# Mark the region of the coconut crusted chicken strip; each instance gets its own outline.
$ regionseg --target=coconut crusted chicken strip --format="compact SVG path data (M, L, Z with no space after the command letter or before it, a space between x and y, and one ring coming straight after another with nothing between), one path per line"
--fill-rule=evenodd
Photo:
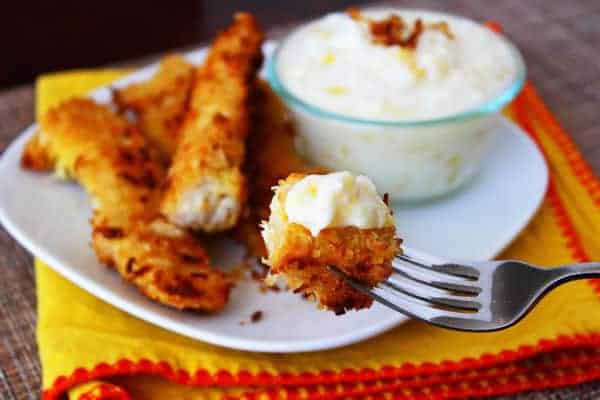
M246 212L240 220L234 231L235 238L244 243L252 255L263 258L267 256L265 245L260 232L259 226L261 222L268 219L270 213L269 206L273 197L273 187L277 185L280 180L285 178L292 173L325 173L325 169L308 163L296 151L294 145L295 129L285 106L266 81L258 80L253 93L254 116L252 129L247 140L246 170L250 184L248 204Z
M399 248L399 242L395 237L394 221L389 209L382 200L377 198L384 214L377 217L374 209L352 210L347 209L333 210L331 215L344 216L347 211L356 216L357 211L375 220L381 218L382 227L360 228L352 225L328 226L316 233L300 223L292 222L288 207L290 194L298 184L302 184L305 174L293 174L278 183L271 205L271 215L264 223L262 232L268 252L268 257L263 260L270 268L269 275L283 277L291 290L305 295L317 302L319 306L333 311L337 314L342 314L351 309L369 308L372 303L372 298L356 290L343 279L329 271L329 266L335 266L351 277L369 287L373 286L386 279L392 272L392 261ZM351 204L351 200L360 198L367 199L366 188L352 188L350 174L344 172L326 175L345 176L344 190L351 190L347 197L340 193L335 194L341 198L339 205L346 208ZM327 187L319 187L312 183L303 187L308 189L307 195L316 198L325 194L317 203L321 205L331 206L326 195L340 190L340 186L330 181ZM326 208L310 209L315 213L323 212ZM320 175L308 175L309 180ZM319 217L313 221L321 221Z
M107 108L87 99L73 99L53 108L42 117L38 134L26 148L22 158L24 166L36 165L31 159L42 157L59 175L76 179L92 197L95 207L91 222L93 227L92 244L100 261L115 268L127 280L133 283L147 296L159 302L173 307L209 311L221 310L228 298L230 283L222 273L211 268L207 254L195 238L185 231L165 221L157 212L159 192L157 188L166 173L156 155L149 147L144 136L124 119Z
M113 93L114 101L121 111L132 111L137 117L139 126L143 134L147 136L150 145L158 149L165 161L170 161L175 150L178 139L181 124L186 111L195 70L193 65L189 63L180 55L171 55L162 59L157 71L150 80L133 84L121 89L115 89Z
M235 225L245 202L246 194L246 182L241 170L245 154L244 142L249 128L249 93L262 58L261 47L263 34L254 18L249 14L236 14L233 25L217 37L203 66L197 71L189 108L181 128L180 138L164 189L164 197L161 204L161 211L169 220L178 225L208 232L223 231Z

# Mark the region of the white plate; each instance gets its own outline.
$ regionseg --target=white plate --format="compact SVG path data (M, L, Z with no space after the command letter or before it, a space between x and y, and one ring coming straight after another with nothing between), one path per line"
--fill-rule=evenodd
M332 313L317 310L314 305L291 293L260 293L255 282L243 282L233 290L230 302L222 313L214 316L206 316L170 309L148 300L111 270L100 264L89 245L90 231L88 220L91 212L90 203L84 191L74 183L60 181L48 174L40 174L23 171L18 164L25 141L36 130L33 124L9 146L0 160L0 222L26 248L72 282L109 303L135 316L172 331L206 342L236 349L265 352L297 352L323 350L358 342L388 330L406 320L404 316L376 304L371 309L336 317ZM547 187L548 173L543 157L536 146L520 128L503 118L499 123L497 141L479 176L470 184L451 196L419 206L406 206L395 209L398 231L407 246L452 259L489 259L499 253L524 227L540 205ZM232 242L214 242L211 251L224 262L233 262L241 257L242 249ZM113 86L121 86L150 77L156 66L150 66L118 82ZM103 88L91 94L97 101L106 102L111 98L109 88ZM263 310L264 317L260 322L241 325L256 310ZM200 62L206 51L200 50L186 55L191 61Z

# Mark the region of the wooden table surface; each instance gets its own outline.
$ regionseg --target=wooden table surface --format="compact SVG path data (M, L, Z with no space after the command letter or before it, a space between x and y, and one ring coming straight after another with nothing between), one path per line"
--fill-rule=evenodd
M402 1L401 5L446 10L481 20L494 19L501 23L506 33L518 46L524 54L528 67L529 77L558 119L574 139L596 173L600 173L600 1L588 0L514 0L506 1L454 0L443 2L427 1ZM0 228L0 399L38 399L40 392L40 369L35 340L36 304L32 257L8 235L4 229ZM0 153L27 126L33 122L34 85L27 85L0 92ZM600 399L600 382L593 382L571 388L518 395L518 399ZM266 9L256 12L273 34L280 23L281 8L275 12ZM130 64L139 64L141 60L132 60ZM299 13L298 18L311 16ZM310 13L320 11L312 7Z

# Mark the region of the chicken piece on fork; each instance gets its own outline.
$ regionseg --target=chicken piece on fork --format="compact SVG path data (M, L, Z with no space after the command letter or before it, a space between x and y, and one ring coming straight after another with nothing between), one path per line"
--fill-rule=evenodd
M271 214L262 226L262 232L268 255L263 260L270 268L267 283L274 282L276 277L282 277L293 292L304 294L324 308L342 314L349 310L371 307L372 298L354 288L340 276L330 272L330 267L334 266L365 286L370 288L383 281L392 273L392 260L400 250L391 210L376 192L373 184L364 176L353 177L348 171L328 174L292 174L278 183L270 206Z
M263 34L255 19L250 14L240 13L235 16L234 24L219 35L213 44L205 62L197 71L188 110L181 128L180 137L164 188L164 196L161 203L161 212L172 222L179 226L210 232L222 231L233 227L237 222L245 203L247 195L247 185L242 170L245 154L245 140L249 130L250 121L249 98L262 58L261 46L263 39Z
M27 144L22 159L22 167L37 170L54 169L59 176L74 178L83 186L92 198L95 207L91 222L93 229L92 244L100 261L112 267L147 296L159 302L176 308L218 312L226 304L231 284L222 272L211 268L207 254L196 238L186 231L166 221L158 212L160 196L159 186L165 175L164 168L142 134L124 118L112 112L108 107L97 104L89 99L74 99L63 103L47 112L40 121L40 130Z

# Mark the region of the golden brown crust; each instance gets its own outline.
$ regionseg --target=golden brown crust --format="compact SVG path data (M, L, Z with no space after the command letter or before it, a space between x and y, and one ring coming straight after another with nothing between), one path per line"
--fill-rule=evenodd
M147 81L132 84L124 88L113 90L113 99L121 111L132 111L137 117L139 126L151 145L159 150L164 160L169 161L174 153L179 136L179 130L186 111L195 71L193 65L187 62L182 56L175 54L162 59L157 72Z
M391 263L395 255L399 250L399 244L395 237L395 226L372 229L361 229L354 227L331 228L323 229L316 238L304 227L298 224L288 222L286 216L276 214L278 210L273 210L266 228L269 252L266 262L271 268L270 273L274 275L280 274L284 276L288 285L292 290L303 293L315 299L322 306L339 314L351 309L367 308L371 305L372 299L354 289L342 279L329 272L328 266L333 265L355 279L370 287L386 279L391 273ZM283 205L288 191L295 182L302 178L304 174L294 174L280 182L275 201Z
M252 129L246 142L246 160L245 169L248 176L250 190L247 211L236 226L234 232L234 237L244 243L252 255L262 258L267 256L266 251L259 227L261 221L267 220L269 216L269 205L273 196L273 188L279 181L294 172L313 173L325 172L323 168L308 163L297 153L294 147L295 130L284 104L265 80L258 80L253 93L254 117Z
M249 92L262 58L261 46L263 34L254 18L248 14L236 14L234 24L218 36L212 46L205 63L196 73L189 109L182 126L181 135L169 173L161 208L164 215L176 224L210 232L230 228L236 223L246 199L246 182L241 170L245 154L244 144L249 128Z
M50 110L41 120L39 138L59 175L73 177L82 185L93 198L96 207L91 221L93 229L92 244L100 261L112 266L127 280L131 282L150 298L177 308L187 308L208 311L217 311L225 305L230 287L230 283L221 272L212 269L205 251L192 235L162 220L157 211L158 199L158 187L165 176L165 172L155 152L147 145L146 138L123 118L88 99L72 99Z
M116 115L106 107L99 105L88 99L72 99L48 111L41 119L39 137L54 162L54 168L59 176L67 176L78 180L87 190L110 223L122 224L130 215L144 213L147 205L164 176L164 169L156 160L156 153L146 145L146 141L136 128L123 118Z
M50 171L53 167L53 162L50 158L50 156L47 152L45 146L40 141L39 134L36 132L25 145L21 159L21 168L37 171Z
M297 224L290 224L284 233L284 245L270 259L272 274L284 274L288 285L294 291L306 294L317 299L320 305L339 314L352 309L368 308L372 302L371 298L355 290L343 280L335 276L328 270L328 266L332 265L368 286L373 286L387 278L391 273L391 261L397 250L394 227L364 230L353 227L335 228L324 229L315 239L307 229Z
M101 213L95 213L93 220L92 244L101 262L113 267L128 281L133 283L147 296L161 303L180 309L190 309L214 312L222 309L228 300L231 284L222 273L212 269L208 255L196 238L185 231L172 225L160 217L152 219L141 218L135 219L122 231L117 228L105 225Z

